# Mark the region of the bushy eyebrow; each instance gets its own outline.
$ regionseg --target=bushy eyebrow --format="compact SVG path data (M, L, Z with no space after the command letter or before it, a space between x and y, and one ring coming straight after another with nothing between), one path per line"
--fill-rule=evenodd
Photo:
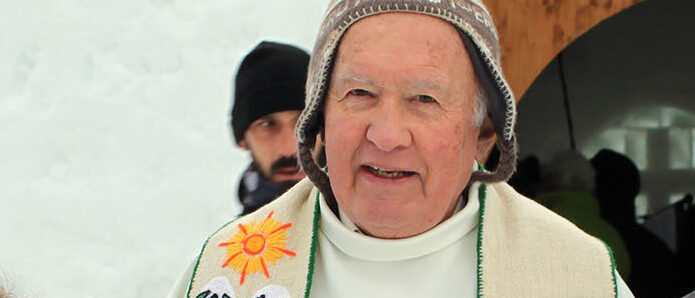
M434 77L432 78L428 78L420 80L417 80L410 83L411 87L412 87L417 90L432 90L441 91L445 88L442 87L441 80L442 79Z
M426 77L428 78L417 79L412 81L408 83L409 87L416 90L427 90L444 91L445 89L442 83L442 79L438 77ZM351 83L360 83L377 87L384 88L384 85L369 78L351 71L345 71L338 75L338 79L340 83L344 84Z
M365 84L379 87L383 88L383 84L379 83L376 82L364 76L363 76L351 71L345 71L338 76L339 81L342 83L348 83L353 82Z

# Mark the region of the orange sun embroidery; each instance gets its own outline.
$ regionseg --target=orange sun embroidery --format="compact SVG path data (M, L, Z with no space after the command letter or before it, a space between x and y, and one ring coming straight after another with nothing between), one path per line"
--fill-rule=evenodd
M227 251L227 259L221 267L231 266L236 271L241 273L240 285L244 283L246 274L249 274L262 271L266 277L270 278L268 268L285 255L296 256L295 252L284 249L287 238L287 234L286 229L292 226L292 223L283 224L279 221L272 218L273 211L271 211L267 218L259 222L253 221L247 225L239 224L239 231L226 242L218 244L219 247L226 247Z

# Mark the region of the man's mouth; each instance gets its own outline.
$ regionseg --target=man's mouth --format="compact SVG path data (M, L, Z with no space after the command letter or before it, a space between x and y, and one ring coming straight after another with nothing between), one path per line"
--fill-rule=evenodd
M374 175L381 178L386 178L393 179L406 177L411 176L417 174L414 172L408 171L404 171L385 169L373 166L366 165L362 167L366 169Z
M284 168L279 168L274 171L275 174L289 175L293 175L299 173L300 171L299 167L282 167Z

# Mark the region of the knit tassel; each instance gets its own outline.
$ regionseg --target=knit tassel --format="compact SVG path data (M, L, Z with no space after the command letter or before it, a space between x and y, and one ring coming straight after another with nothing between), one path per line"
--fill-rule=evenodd
M497 144L500 151L500 159L497 167L494 171L488 172L489 171L480 170L473 172L471 177L470 182L474 182L478 181L484 183L506 182L516 170L517 158L517 148L516 135L510 141L505 142L499 138Z
M326 202L330 209L338 216L338 205L333 193L330 183L329 177L320 168L313 157L312 150L311 150L314 146L316 139L316 134L305 135L306 139L304 143L299 143L298 148L299 153L298 153L301 166L303 171L310 179L323 195Z

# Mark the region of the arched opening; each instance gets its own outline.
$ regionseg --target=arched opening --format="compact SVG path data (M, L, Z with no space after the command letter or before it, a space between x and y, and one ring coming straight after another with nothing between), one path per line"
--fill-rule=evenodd
M590 160L600 149L607 148L628 156L638 168L641 181L641 189L635 201L635 214L648 229L658 235L676 257L689 253L692 262L693 238L692 222L688 231L678 227L684 220L673 215L692 205L685 199L687 194L695 194L695 47L695 24L691 21L695 11L695 2L678 0L648 0L625 10L597 25L570 45L544 69L520 100L517 131L520 148L520 160L532 155L537 157L541 164L546 164L558 153L571 148L562 79L566 84L576 150ZM674 277L688 280L689 291L694 290L692 269L688 272L676 271Z
M651 169L678 169L683 174L693 172L693 159L692 128L695 121L695 59L692 55L695 50L695 40L686 32L695 32L695 25L688 20L695 10L695 2L674 0L646 1L626 10L596 26L565 49L563 53L564 70L578 150L590 157L600 148L610 148L630 156L646 176L643 184L660 184L647 180ZM518 128L521 158L534 153L542 162L549 160L555 153L570 147L557 57L545 68L520 101ZM668 194L660 195L653 194L650 200L650 211L656 211L672 202ZM695 182L688 189L685 185L677 187L677 192L695 192Z

